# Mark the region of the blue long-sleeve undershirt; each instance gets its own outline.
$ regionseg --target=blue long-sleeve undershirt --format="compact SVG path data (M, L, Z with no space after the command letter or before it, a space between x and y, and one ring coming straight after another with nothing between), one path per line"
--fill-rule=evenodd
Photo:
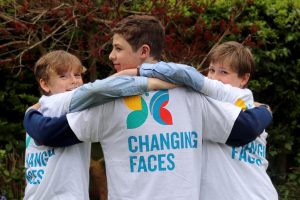
M40 144L48 146L57 147L62 147L71 145L76 144L81 142L76 136L69 126L66 115L59 117L45 117L38 111L33 109L29 109L25 114L23 124L27 133L35 140Z
M25 115L24 119L23 124L27 132L30 133L31 137L41 144L49 146L58 147L68 146L74 144L76 144L80 142L70 127L67 120L66 115L59 117L45 117L39 112L35 110L31 109ZM263 132L264 129L271 123L272 119L272 114L264 106L260 106L252 109L249 109L243 112L241 111L236 120L234 124L230 134L226 142L227 145L236 146L241 146L246 144L252 141Z

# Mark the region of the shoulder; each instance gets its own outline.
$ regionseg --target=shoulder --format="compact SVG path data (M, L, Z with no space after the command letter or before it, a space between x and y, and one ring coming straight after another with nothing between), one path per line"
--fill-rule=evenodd
M65 97L66 98L72 96L75 90L70 91L57 94L51 95L52 96L47 96L43 95L40 99L39 101L40 103L50 101L54 101L58 99L60 99L60 101L63 101Z
M169 96L170 101L181 102L187 102L190 104L194 104L196 105L200 103L200 102L207 101L207 99L208 97L190 88L186 87L177 87L179 88L170 89L169 92L168 91L170 98Z
M55 113L59 114L60 113L64 113L68 112L68 108L71 100L74 93L74 89L73 91L66 92L53 95L49 96L44 96L44 95L40 98L39 102L41 105L40 111L45 114L48 114L52 115Z
M204 96L201 93L197 92L194 90L188 87L179 87L171 89L169 91L170 94L175 95L183 95L181 94L195 96L199 97L200 96Z
M251 90L247 88L243 88L245 89L241 89L242 92L249 95L249 96L253 96L253 94Z
M241 97L253 98L253 94L252 91L247 88L242 88L234 87L228 84L225 84L226 87L228 87L228 92L229 90L230 95L234 96Z

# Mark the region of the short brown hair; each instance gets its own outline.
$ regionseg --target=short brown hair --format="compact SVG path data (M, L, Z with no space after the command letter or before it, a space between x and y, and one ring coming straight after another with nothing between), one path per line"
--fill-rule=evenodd
M238 75L240 77L248 73L252 74L254 71L254 59L252 54L249 48L246 47L240 43L233 41L228 41L230 42L225 42L212 49L208 56L208 62L211 63L215 63L220 62L218 63L228 62L228 63L233 71L235 71Z
M34 74L37 81L39 84L40 79L43 79L47 83L50 77L50 73L62 74L70 69L70 67L76 67L82 73L84 69L84 68L80 60L74 55L63 50L55 50L44 55L37 61L34 67ZM44 94L47 94L42 90L40 91Z
M151 50L149 54L157 60L161 59L162 51L163 51L165 35L164 28L161 23L156 17L148 15L131 15L118 22L112 30L112 34L118 34L122 35L125 39L131 46L134 51L136 51L144 44L148 44Z

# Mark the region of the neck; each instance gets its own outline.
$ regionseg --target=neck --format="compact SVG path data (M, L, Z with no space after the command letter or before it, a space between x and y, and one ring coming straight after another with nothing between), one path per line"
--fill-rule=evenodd
M147 58L146 61L145 59L143 63L149 63L153 64L159 62L157 60L152 57Z

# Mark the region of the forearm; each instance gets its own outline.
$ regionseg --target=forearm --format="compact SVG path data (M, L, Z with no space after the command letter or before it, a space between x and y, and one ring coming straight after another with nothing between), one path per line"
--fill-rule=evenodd
M194 68L190 66L181 64L171 63L159 62L155 64L150 64L146 63L142 64L139 71L141 76L151 77L158 78L162 80L166 81L179 85L185 85L192 88L200 93L203 86L205 77Z
M88 108L106 103L114 100L117 98L125 96L139 95L145 93L147 90L147 78L145 77L118 76L113 76L102 80L96 80L95 82L86 84L80 87L75 91L70 104L69 111L72 112L80 111Z
M190 87L196 91L206 95L217 100L231 102L228 98L230 95L230 99L234 99L235 94L240 94L240 88L235 88L230 85L226 84L216 80L211 80L204 76L193 67L186 65L173 63L157 62L159 63L151 64L145 63L141 66L139 71L141 76L152 77L158 78L162 80L181 85L186 85L184 86Z
M243 112L241 111L235 122L230 135L226 142L227 145L234 146L241 146L247 144L252 141L262 133L264 129L266 129L271 122L272 120L272 115L270 111L266 108L262 106L260 106L250 109L249 109Z
M62 147L80 143L80 142L75 135L71 129L69 125L67 120L66 115L58 118L56 117L53 118L49 117L44 117L41 113L34 109L30 109L25 115L23 123L25 129L28 135L29 135L40 144L48 146L57 147Z

